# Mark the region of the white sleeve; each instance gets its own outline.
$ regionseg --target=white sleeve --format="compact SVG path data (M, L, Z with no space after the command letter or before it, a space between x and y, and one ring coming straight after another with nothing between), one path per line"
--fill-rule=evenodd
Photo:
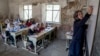
M32 29L36 26L32 25L31 24L30 29Z
M10 23L8 23L6 29L6 31L9 31L10 29Z

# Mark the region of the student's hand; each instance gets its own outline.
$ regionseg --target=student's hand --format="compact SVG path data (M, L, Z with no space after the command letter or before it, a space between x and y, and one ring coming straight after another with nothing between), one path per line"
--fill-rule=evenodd
M91 15L93 12L93 6L89 6L87 9L87 13Z

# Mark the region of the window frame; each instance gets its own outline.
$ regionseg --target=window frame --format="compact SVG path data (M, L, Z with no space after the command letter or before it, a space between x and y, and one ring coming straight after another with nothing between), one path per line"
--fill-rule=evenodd
M32 18L32 14L31 17L29 15L29 11L31 10L32 11L34 9L30 8L32 9L29 8L30 5L33 6L30 4L25 4L27 5L23 5L23 16L24 20L25 20L31 19ZM29 18L26 19L25 16L25 10L27 10L28 12L28 16L27 17ZM28 9L25 9L24 6L28 6Z
M46 11L45 18L47 23L55 23L60 24L61 22L61 6L58 4L46 4L45 13ZM53 21L54 14L53 16L54 11L56 11L60 14L59 18L59 22L57 22ZM47 21L47 11L52 11L52 21ZM59 7L59 10L54 10L54 5L59 5L60 9ZM48 5L52 5L52 10L48 10L47 7Z

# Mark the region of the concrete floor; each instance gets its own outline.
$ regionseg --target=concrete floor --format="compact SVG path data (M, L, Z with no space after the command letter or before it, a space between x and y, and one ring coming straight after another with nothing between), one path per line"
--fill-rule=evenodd
M39 56L67 56L68 55L68 51L64 50L66 49L66 42L67 41L58 39L56 40L50 44L47 48L41 51Z
M66 46L66 41L64 40L60 40L58 39L56 40L49 45L46 49L41 50L39 55L38 56L67 56L68 52L64 50L67 48L65 48ZM18 48L15 48L8 45L3 44L3 43L0 39L0 56L36 56L38 55L33 54L28 51Z
M27 51L23 49L18 48L9 46L10 45L5 45L0 38L0 56L37 56L33 54L28 51Z

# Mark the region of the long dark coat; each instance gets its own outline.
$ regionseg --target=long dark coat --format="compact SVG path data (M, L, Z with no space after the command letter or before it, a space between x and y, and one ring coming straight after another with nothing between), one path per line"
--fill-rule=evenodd
M84 26L86 22L89 18L91 15L90 16L87 12L87 14L85 14L84 18L82 20L78 19L74 21L74 27L73 25L74 29L74 32L72 41L69 48L69 56L80 56L84 55L80 52L82 52L82 48L84 36L85 29Z

